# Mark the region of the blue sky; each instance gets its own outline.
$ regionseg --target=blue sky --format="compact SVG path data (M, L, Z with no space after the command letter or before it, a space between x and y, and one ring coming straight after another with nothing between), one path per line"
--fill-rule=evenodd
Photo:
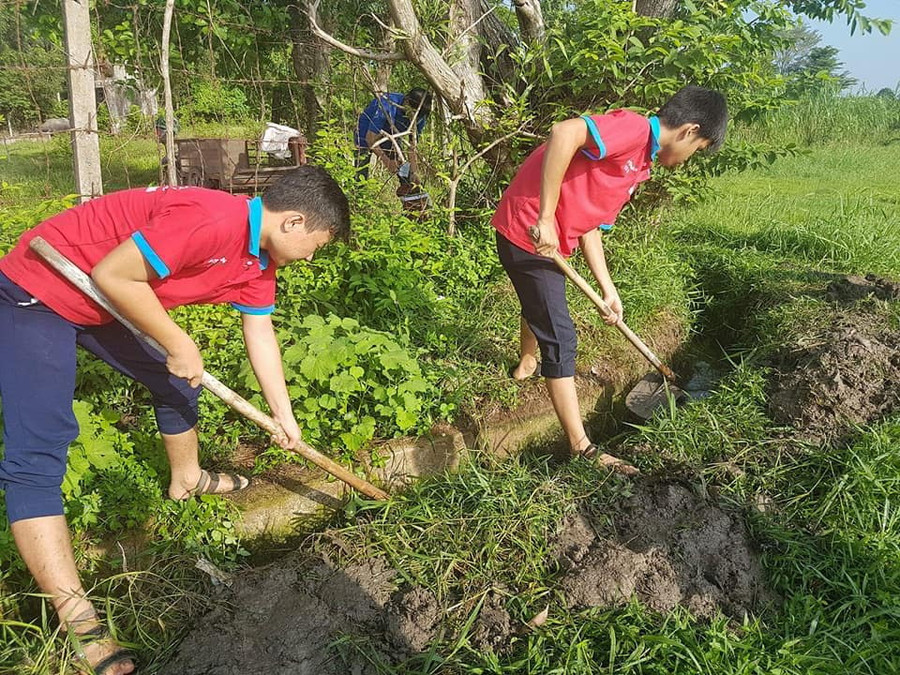
M867 35L856 34L851 37L845 21L838 18L833 24L817 21L808 23L821 34L823 44L832 45L840 50L839 58L844 62L846 70L871 92L875 92L884 87L895 89L900 83L900 0L867 0L863 14L867 16L895 20L891 34L885 37L876 31Z

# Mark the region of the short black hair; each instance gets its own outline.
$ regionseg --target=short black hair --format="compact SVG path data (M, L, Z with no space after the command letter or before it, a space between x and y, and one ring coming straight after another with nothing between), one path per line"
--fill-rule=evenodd
M432 99L432 94L422 88L416 87L409 90L404 96L403 105L409 110L413 111L418 110L420 116L425 116L430 115Z
M728 120L727 102L724 96L717 91L693 85L688 85L679 90L659 111L657 115L662 123L671 128L676 128L686 124L698 124L700 128L699 132L702 137L710 141L709 149L715 151L721 147L725 139Z
M347 198L340 186L326 170L318 166L302 165L282 175L267 188L262 195L263 204L270 211L275 212L298 211L307 216L309 231L329 231L335 239L347 240L350 232L349 205Z

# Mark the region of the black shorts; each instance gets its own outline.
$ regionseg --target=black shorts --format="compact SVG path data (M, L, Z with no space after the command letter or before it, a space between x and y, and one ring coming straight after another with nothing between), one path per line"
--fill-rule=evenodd
M497 251L501 262L515 289L521 305L521 314L537 339L541 354L541 375L550 378L574 377L577 340L575 328L568 309L566 298L566 279L562 272L551 259L528 252L511 243L498 232L496 236Z

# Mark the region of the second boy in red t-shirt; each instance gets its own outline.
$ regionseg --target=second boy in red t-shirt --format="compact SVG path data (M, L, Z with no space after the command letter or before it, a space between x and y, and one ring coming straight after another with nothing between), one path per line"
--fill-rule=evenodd
M579 245L607 303L616 315L607 322L612 324L623 317L622 304L607 268L600 231L609 229L639 183L648 179L653 161L670 168L684 162L698 150L719 148L724 140L728 118L725 98L716 91L689 85L677 92L655 117L647 118L626 110L566 120L553 126L548 142L530 154L504 194L493 219L499 257L514 286L522 307L520 357L512 377L522 380L537 372L537 348L541 353L540 374L545 378L552 402L573 453L593 458L598 450L586 434L581 417L575 385L576 333L565 298L565 277L548 256L555 250L568 257ZM531 227L540 232L536 245L530 235Z

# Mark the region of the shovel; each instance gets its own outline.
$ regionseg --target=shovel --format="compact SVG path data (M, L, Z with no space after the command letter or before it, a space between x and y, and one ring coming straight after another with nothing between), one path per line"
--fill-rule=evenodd
M113 316L138 338L161 354L166 355L165 349L155 340L141 331L117 311L89 276L60 253L51 245L40 237L35 237L30 243L30 248L65 278ZM282 436L281 427L273 418L265 414L207 372L203 372L201 385L218 397L230 407L273 436ZM389 495L301 441L296 452L330 474L364 494L376 500L387 500Z
M691 396L686 391L678 386L680 380L676 374L656 356L652 350L622 320L618 319L614 325L658 372L647 374L626 396L625 402L627 409L640 418L645 420L650 418L655 410L663 405L672 397L676 403L686 400ZM604 318L609 317L614 314L602 298L581 275L570 266L558 251L554 251L551 257L560 270L587 296L598 309ZM535 226L528 231L536 242L539 238L539 231Z

